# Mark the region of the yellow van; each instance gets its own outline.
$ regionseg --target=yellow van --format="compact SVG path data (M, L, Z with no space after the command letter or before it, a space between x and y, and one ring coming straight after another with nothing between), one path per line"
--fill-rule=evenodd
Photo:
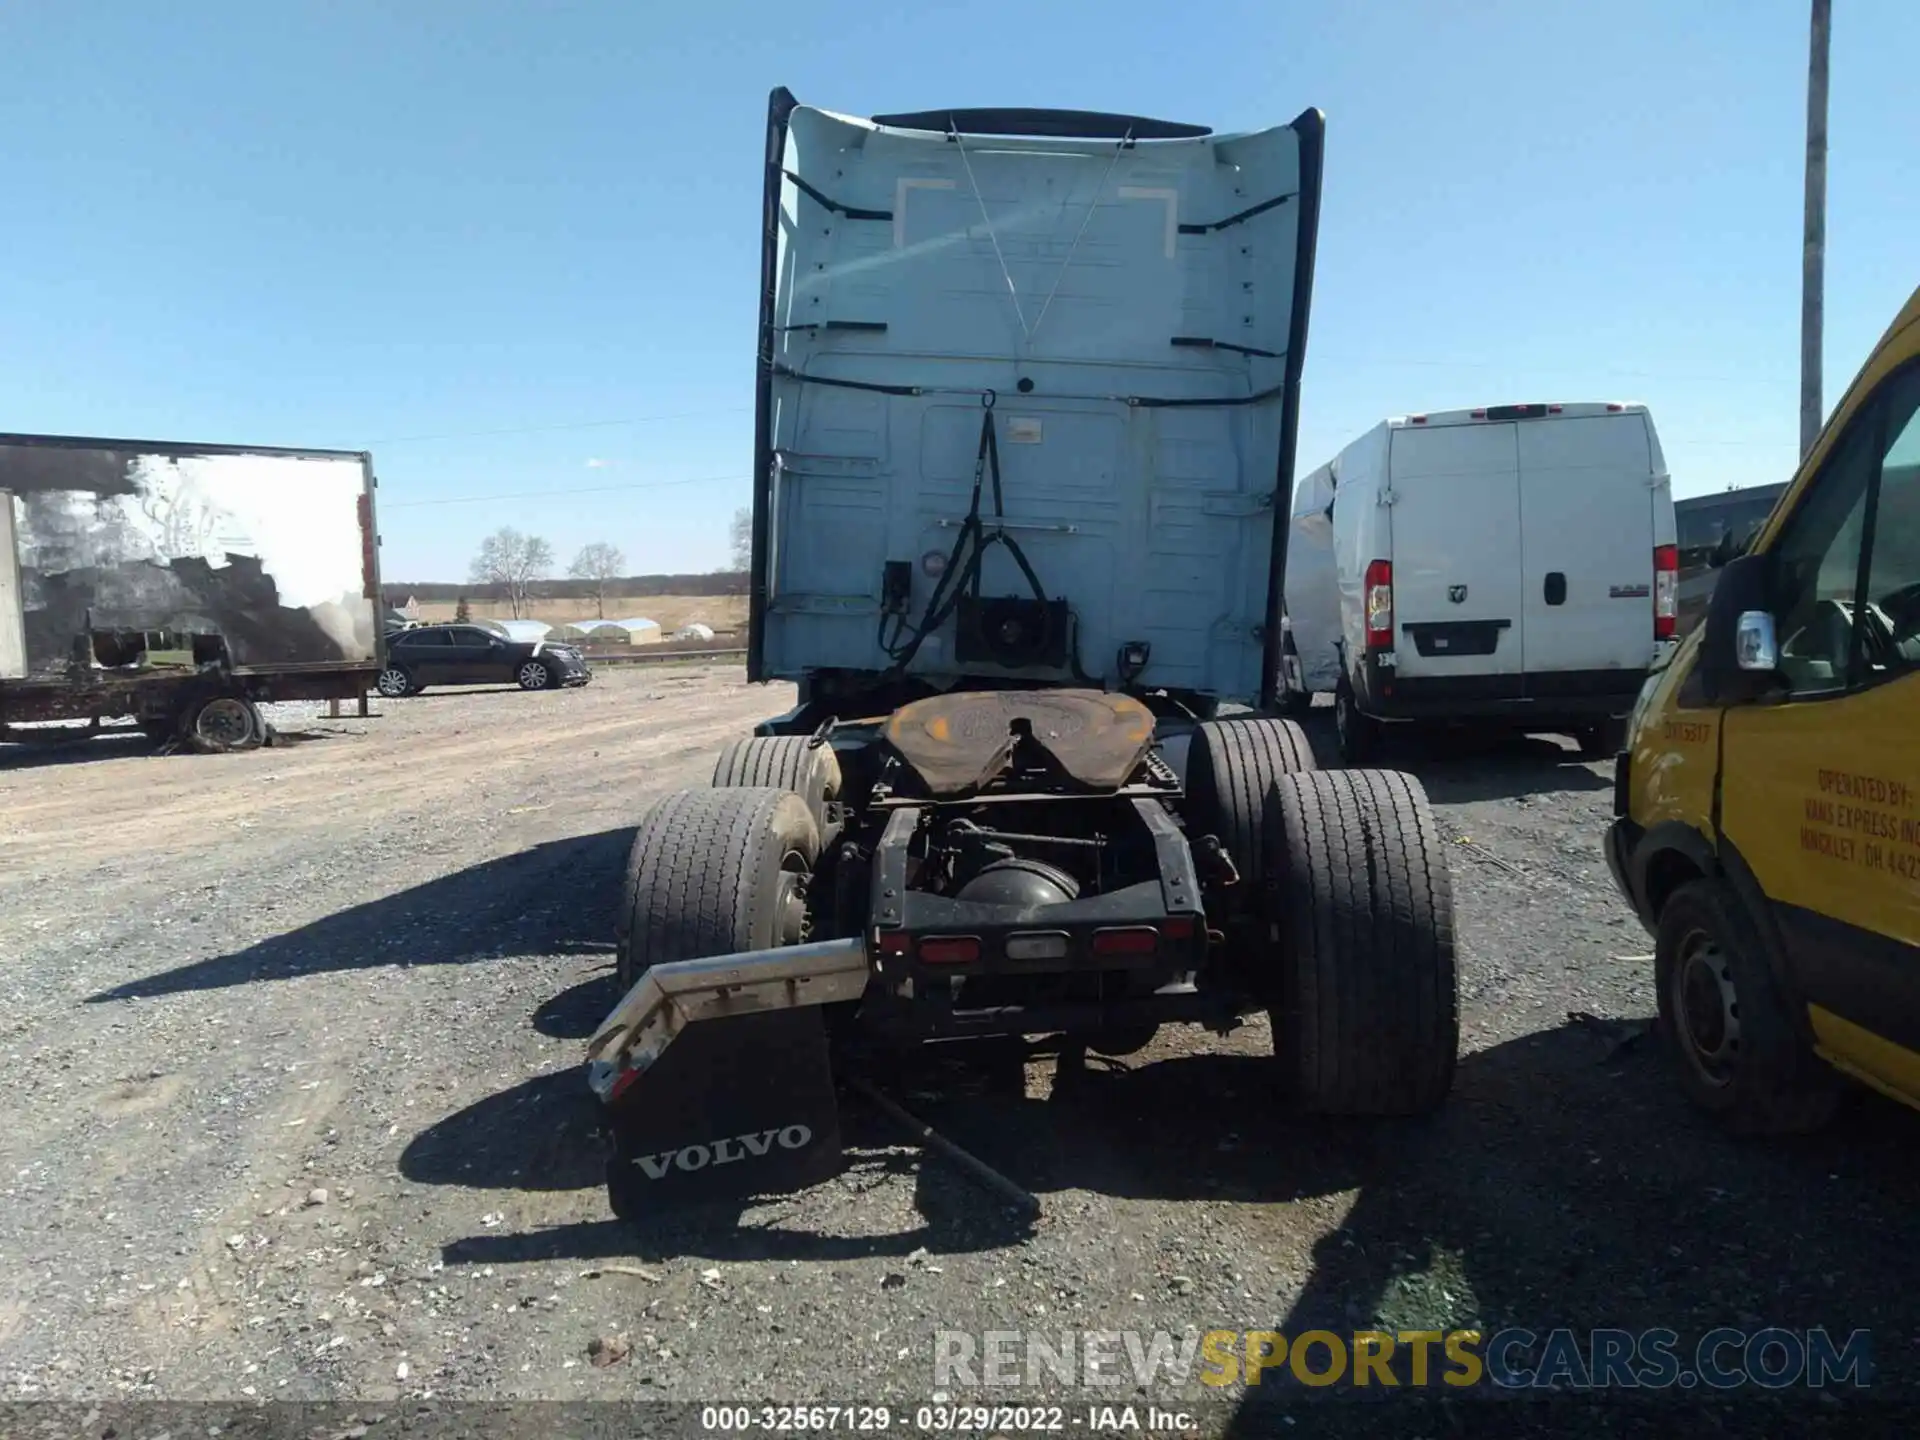
M1741 1132L1810 1129L1830 1113L1840 1071L1920 1108L1920 291L1916 291L1875 348L1746 554L1722 565L1704 621L1645 683L1616 772L1615 815L1605 846L1614 878L1652 934L1661 1026L1688 1095Z

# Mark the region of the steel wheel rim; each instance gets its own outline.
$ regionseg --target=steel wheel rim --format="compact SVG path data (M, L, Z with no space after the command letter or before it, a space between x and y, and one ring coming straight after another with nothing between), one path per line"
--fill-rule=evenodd
M810 877L804 857L793 851L783 857L782 868L777 881L774 942L776 946L800 945L810 938L810 921L807 914L807 895Z
M244 743L253 733L253 719L244 702L231 698L219 698L209 702L200 709L195 721L195 731L199 737L212 743L230 746Z
M1729 961L1722 947L1706 932L1695 929L1683 937L1677 952L1671 984L1673 1008L1681 1045L1693 1070L1711 1087L1724 1088L1732 1083L1739 1058L1741 1035L1737 997Z
M521 667L518 678L522 688L532 689L544 687L546 681L546 670L536 662L529 662Z

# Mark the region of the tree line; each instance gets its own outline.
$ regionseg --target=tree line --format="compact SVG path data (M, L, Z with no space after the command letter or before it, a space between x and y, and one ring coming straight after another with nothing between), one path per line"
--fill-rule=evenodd
M485 538L469 567L469 583L425 582L409 585L390 583L384 586L389 604L403 603L408 596L425 601L466 600L471 596L506 602L513 618L523 618L536 598L553 597L594 600L599 618L605 618L605 601L612 596L746 594L751 550L751 512L743 507L733 515L729 528L731 569L702 574L625 576L626 558L618 546L600 540L583 546L567 566L565 579L552 578L555 554L547 539L505 526Z

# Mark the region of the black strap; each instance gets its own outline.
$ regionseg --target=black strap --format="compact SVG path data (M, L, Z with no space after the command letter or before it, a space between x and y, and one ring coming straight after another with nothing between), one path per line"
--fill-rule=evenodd
M1177 226L1180 234L1206 234L1219 231L1244 222L1294 199L1297 192L1291 192L1267 200L1217 221L1205 223L1184 223Z
M1129 406L1140 408L1181 408L1234 407L1258 404L1281 395L1286 388L1283 384L1242 396L1230 397L1168 398L1128 396L1125 401Z
M831 198L791 171L782 170L782 174L802 192L830 211L851 220L891 221L894 217L890 211L881 211L848 206Z
M994 391L983 395L983 417L968 511L951 553L921 619L903 645L901 635L907 623L897 617L891 640L887 634L887 616L883 613L877 638L893 662L892 674L904 674L926 637L941 628L965 597L978 598L984 554L995 544L1004 546L1011 555L1041 607L1043 625L1051 625L1045 589L1020 545L1000 527L988 535L980 514L982 494L990 481L994 520L1004 520L1004 499L996 430L993 419ZM1051 639L1049 631L1042 629L1042 641Z
M894 385L810 375L796 370L782 362L775 361L771 366L772 372L775 376L812 384L899 396L918 396L923 393L920 387L907 385Z

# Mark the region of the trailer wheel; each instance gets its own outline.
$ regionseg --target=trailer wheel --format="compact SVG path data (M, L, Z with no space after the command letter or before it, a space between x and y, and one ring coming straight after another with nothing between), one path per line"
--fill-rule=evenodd
M1415 1115L1437 1109L1451 1088L1458 1043L1457 977L1450 877L1442 844L1422 786L1412 776L1390 771L1346 770L1291 775L1279 783L1275 797L1275 919L1282 965L1282 1004L1271 1013L1275 1047L1297 1098L1314 1111L1349 1115Z
M630 851L616 933L618 977L623 988L631 986L655 964L799 943L807 938L806 887L819 855L819 831L804 803L789 791L769 788L734 788L673 792L660 799L641 820Z
M766 787L788 791L802 798L821 830L825 829L825 803L838 797L841 787L841 771L831 745L813 744L808 736L754 736L732 742L718 755L711 782L713 788Z
M184 729L185 736L197 751L208 754L237 752L258 748L266 737L266 724L253 703L243 697L228 695L214 695L195 702L190 706Z
M1282 776L1315 770L1316 763L1305 733L1297 723L1262 716L1208 722L1196 727L1188 752L1187 792L1192 810L1192 834L1212 833L1222 842L1243 880L1234 890L1241 896L1254 896L1266 871L1264 814L1268 794Z

